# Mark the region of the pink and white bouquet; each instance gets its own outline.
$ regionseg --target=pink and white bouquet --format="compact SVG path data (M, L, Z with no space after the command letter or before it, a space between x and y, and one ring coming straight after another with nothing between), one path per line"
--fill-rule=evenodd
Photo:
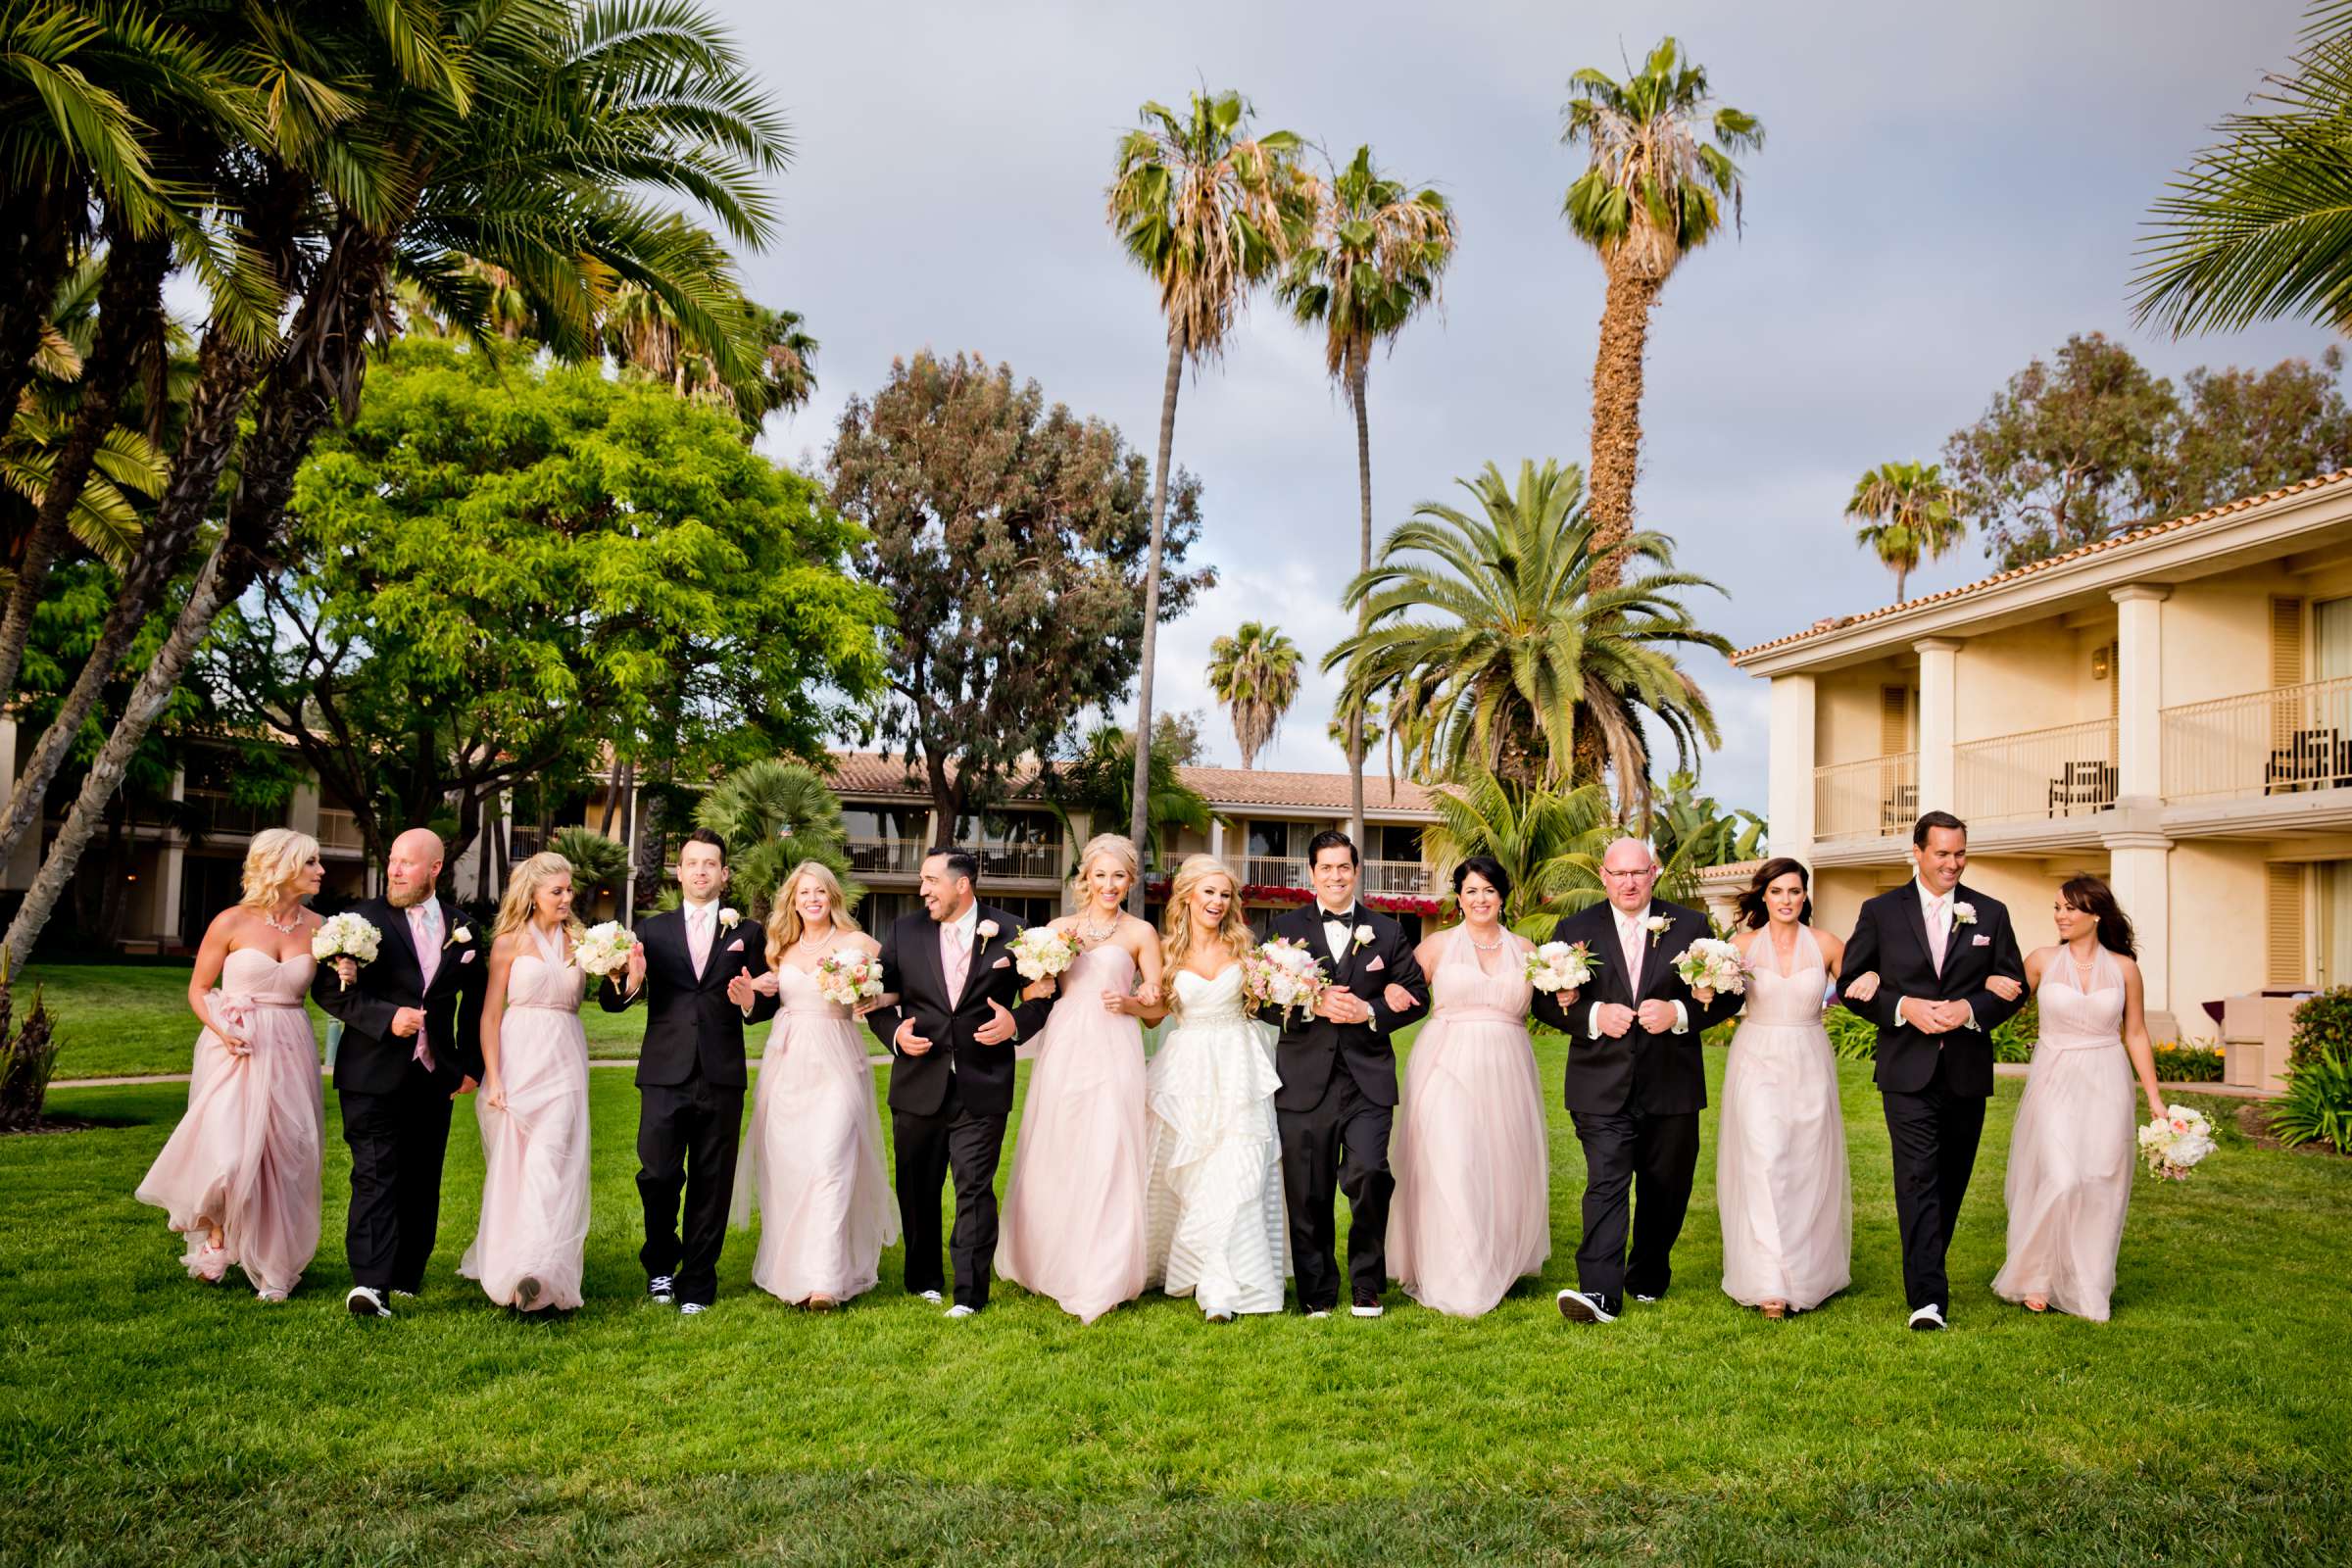
M2202 1112L2188 1105L2166 1105L2164 1117L2154 1118L2137 1130L2137 1145L2152 1174L2162 1179L2184 1180L2190 1169L2214 1152L2216 1146L2208 1119Z
M1247 953L1242 959L1245 993L1254 1005L1280 1007L1287 1021L1292 1012L1310 1013L1332 983L1322 970L1321 962L1302 940L1277 937Z
M374 961L378 955L382 933L374 925L355 913L345 912L326 918L314 935L312 946L314 958L322 963L347 956L362 965ZM346 980L342 983L347 990L350 981Z
M574 944L574 957L584 972L593 977L604 978L624 970L635 944L633 933L615 921L607 921L588 929Z
M1746 970L1740 951L1730 942L1714 938L1701 938L1672 961L1676 972L1695 991L1702 990L1717 995L1740 995L1744 993Z
M829 954L816 964L813 977L820 996L830 1004L853 1007L882 995L885 989L882 966L878 956L854 951Z
M1009 946L1015 968L1024 979L1033 982L1060 975L1075 961L1081 948L1075 930L1056 930L1050 925L1025 927L1016 934Z
M1592 955L1588 943L1569 944L1555 941L1540 945L1526 959L1526 977L1535 991L1549 993L1578 989L1589 983L1592 975Z

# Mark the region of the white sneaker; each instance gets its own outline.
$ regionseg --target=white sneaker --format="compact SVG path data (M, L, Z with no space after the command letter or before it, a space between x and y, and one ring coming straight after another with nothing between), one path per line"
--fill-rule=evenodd
M653 1276L649 1282L648 1297L654 1303L665 1305L673 1304L674 1299L674 1278L668 1275Z
M1660 1297L1636 1293L1633 1298L1638 1302L1644 1304L1655 1304L1660 1300Z
M682 1316L698 1315L707 1312L710 1308L708 1303L689 1302L681 1305L678 1310Z
M963 1320L977 1315L978 1308L962 1303L956 1303L947 1309L943 1316L950 1320Z
M1377 1301L1368 1303L1352 1305L1350 1311L1352 1316L1358 1318L1380 1318L1384 1313L1384 1305Z
M1555 1300L1563 1316L1571 1321L1599 1324L1615 1322L1615 1314L1607 1310L1600 1298L1575 1289L1564 1289L1557 1294Z
M937 1305L942 1304L944 1298L942 1293L936 1290L926 1290L916 1294L923 1299L931 1304Z
M1309 1320L1326 1319L1331 1316L1330 1310L1326 1309L1308 1311L1305 1315Z
M413 1300L417 1298L417 1293L395 1289L389 1293L393 1299L404 1299Z
M346 1306L353 1317L391 1317L391 1311L381 1295L372 1288L355 1287L347 1294Z
M1925 1332L1942 1331L1947 1325L1938 1303L1931 1303L1911 1312L1907 1324L1911 1330Z

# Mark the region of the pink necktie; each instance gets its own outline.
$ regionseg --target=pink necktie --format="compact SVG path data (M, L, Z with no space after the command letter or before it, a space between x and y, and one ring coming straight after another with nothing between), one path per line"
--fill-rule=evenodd
M440 961L440 950L435 907L429 903L411 906L408 912L414 945L425 988L429 991ZM435 1070L436 1062L428 1044L425 1031L420 1027L416 1036L412 1059L423 1066L429 1072Z
M1642 981L1642 928L1639 922L1621 922L1620 926L1622 947L1629 984L1638 991Z
M958 925L949 924L942 927L942 947L943 969L948 989L948 1001L952 1006L959 1001L968 973L970 956L968 946Z
M1930 950L1935 970L1939 977L1947 940L1943 915L1945 901L1938 898L1929 900L1927 917Z
M690 911L688 916L690 951L695 975L700 981L707 965L712 939L712 916L709 908Z

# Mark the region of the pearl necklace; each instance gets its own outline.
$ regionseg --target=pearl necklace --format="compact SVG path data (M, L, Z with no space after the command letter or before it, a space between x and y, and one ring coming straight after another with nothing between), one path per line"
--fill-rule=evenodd
M1502 947L1507 939L1505 935L1498 932L1494 942L1488 944L1482 944L1473 935L1470 939L1475 951L1489 953L1496 951Z

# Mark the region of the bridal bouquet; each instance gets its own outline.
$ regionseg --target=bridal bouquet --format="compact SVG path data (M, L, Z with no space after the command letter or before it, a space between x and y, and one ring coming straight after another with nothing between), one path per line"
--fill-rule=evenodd
M1287 1022L1291 1012L1310 1013L1331 983L1322 970L1320 961L1301 940L1284 938L1270 940L1243 956L1244 991L1254 1005L1281 1007Z
M1052 926L1025 927L1016 934L1010 945L1014 966L1023 979L1033 982L1057 976L1067 969L1079 955L1079 940L1074 930L1055 931Z
M2184 1180L2190 1170L2216 1149L2209 1121L2201 1111L2186 1105L2166 1105L2164 1117L2152 1119L2137 1131L2137 1143L2152 1174L2164 1179Z
M314 958L322 963L347 956L362 965L374 961L378 955L381 933L375 926L355 913L345 912L325 919L314 936L312 946ZM346 980L342 983L347 990L350 981Z
M1539 946L1526 959L1526 978L1536 991L1549 993L1581 988L1591 981L1592 972L1590 945L1582 942L1572 945L1554 941Z
M1692 990L1704 990L1717 995L1742 995L1745 987L1745 967L1740 951L1732 943L1712 938L1704 938L1695 942L1673 961L1675 970Z
M632 933L615 921L607 921L587 930L574 944L574 957L586 974L599 978L605 978L624 970L635 943Z
M883 971L878 956L870 956L860 952L829 954L816 964L814 979L820 996L830 1004L854 1007L862 1002L881 996L884 991Z

